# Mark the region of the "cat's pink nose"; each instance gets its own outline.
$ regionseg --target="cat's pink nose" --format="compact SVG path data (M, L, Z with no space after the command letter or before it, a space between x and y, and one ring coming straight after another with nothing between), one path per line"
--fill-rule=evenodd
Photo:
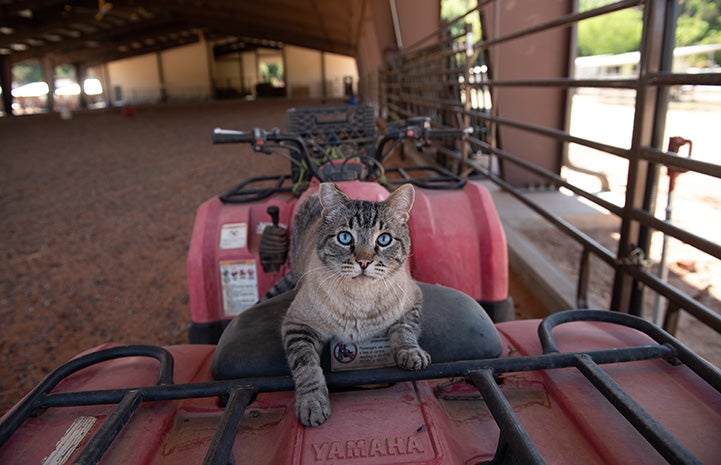
M364 259L358 259L357 262L360 266L362 270L364 270L368 267L371 262L372 264L372 260Z

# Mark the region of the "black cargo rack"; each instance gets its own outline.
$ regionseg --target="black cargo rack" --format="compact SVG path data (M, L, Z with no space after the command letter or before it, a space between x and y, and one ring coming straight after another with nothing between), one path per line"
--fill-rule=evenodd
M569 368L577 368L667 461L674 464L698 464L702 463L634 400L598 365L658 359L685 365L721 394L721 373L670 335L649 322L627 314L607 311L570 310L551 315L541 322L538 332L543 350L543 355L453 362L432 365L425 370L413 372L392 368L348 372L326 373L327 383L332 390L364 384L375 384L457 377L464 377L478 389L498 426L500 434L495 457L488 464L521 463L525 465L546 463L497 383L497 376L504 373ZM59 367L34 389L6 418L0 426L0 448L27 418L49 408L110 404L118 404L81 452L75 463L85 465L97 464L142 403L194 398L219 397L225 402L225 408L203 463L209 465L241 464L231 454L240 419L257 393L293 390L291 377L266 377L184 384L173 384L173 356L161 347L139 345L115 347L86 355ZM143 356L157 359L160 363L157 385L132 388L62 393L51 392L63 379L82 369L107 360L132 356ZM561 353L550 331L556 326L573 321L594 321L612 323L636 329L650 336L657 344L583 352Z

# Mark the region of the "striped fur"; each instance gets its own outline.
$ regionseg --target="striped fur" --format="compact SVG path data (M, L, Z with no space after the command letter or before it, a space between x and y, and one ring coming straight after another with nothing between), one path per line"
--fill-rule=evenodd
M287 359L296 385L296 413L302 423L309 426L321 425L331 413L328 392L320 365L320 352L327 341L335 337L347 341L361 341L384 333L390 338L393 356L398 366L413 370L422 369L430 363L430 357L418 344L422 315L422 294L405 269L410 247L410 237L407 223L414 198L413 188L409 185L401 186L383 202L375 202L351 200L331 183L322 183L318 195L310 197L298 210L291 239L291 249L294 272L288 281L297 283L297 293L283 321L282 332Z
M322 209L317 195L314 195L301 204L296 213L293 230L291 234L290 248L291 252L291 263L294 264L298 263L302 265L303 261L301 250L299 246L300 241L309 239L307 233L310 229L312 224L321 216ZM288 291L295 289L298 283L298 274L295 270L286 274L271 287L260 301L274 297Z
M260 301L264 301L271 298L291 290L295 289L297 283L297 279L294 273L292 272L287 273L272 286L260 300Z

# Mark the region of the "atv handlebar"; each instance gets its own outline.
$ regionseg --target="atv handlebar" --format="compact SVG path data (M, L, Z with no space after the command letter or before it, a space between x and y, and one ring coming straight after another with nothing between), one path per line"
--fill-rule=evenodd
M301 157L309 161L309 153L305 141L301 136L294 134L286 134L282 133L276 128L270 131L259 128L253 128L250 132L246 132L219 128L215 128L212 137L213 144L251 143L254 151L271 154L272 150L266 146L266 142L270 142L286 148L287 149L299 153ZM308 163L308 167L314 176L319 177L317 169L313 163Z
M240 143L251 142L252 138L250 134L242 131L224 129L220 128L215 128L212 137L212 141L214 144L233 143Z
M255 128L248 132L218 128L212 134L212 142L216 144L251 143L254 151L268 154L272 153L270 146L281 147L298 153L302 159L306 160L309 168L314 176L321 179L318 169L312 161L306 142L301 135L281 133L278 128L268 131L259 128ZM373 163L367 164L371 174L382 162L388 153L384 153L385 147L390 141L398 142L409 139L419 141L419 146L433 139L464 137L474 132L472 127L460 129L433 129L430 125L430 117L417 117L388 125L394 128L397 123L400 127L383 136L376 146L374 156L365 158Z
M421 119L415 118L405 122L411 123L394 132L389 133L381 139L376 148L375 159L381 163L385 157L384 150L386 144L390 141L394 140L399 141L405 139L412 139L424 142L432 139L436 139L452 137L462 137L473 133L474 129L471 127L460 129L434 129L430 127L430 120L426 118Z
M259 128L254 128L251 132L247 132L218 128L213 131L212 142L216 144L243 143L251 143L255 151L265 151L265 142L273 142L277 143L288 142L296 143L301 151L307 151L303 138L298 135L292 134L282 134L277 128L269 132Z

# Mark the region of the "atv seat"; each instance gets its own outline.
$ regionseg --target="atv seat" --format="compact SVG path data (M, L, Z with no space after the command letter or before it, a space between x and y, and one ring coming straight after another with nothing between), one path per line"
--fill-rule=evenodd
M477 302L462 292L442 286L419 283L424 299L422 333L418 343L430 354L433 363L480 359L495 358L501 355L503 348L499 335L491 319ZM229 379L266 376L286 376L290 374L281 340L281 321L294 296L294 292L290 291L260 303L240 314L226 328L219 341L212 362L212 374L215 379ZM328 343L320 359L324 371L329 371L330 363Z

